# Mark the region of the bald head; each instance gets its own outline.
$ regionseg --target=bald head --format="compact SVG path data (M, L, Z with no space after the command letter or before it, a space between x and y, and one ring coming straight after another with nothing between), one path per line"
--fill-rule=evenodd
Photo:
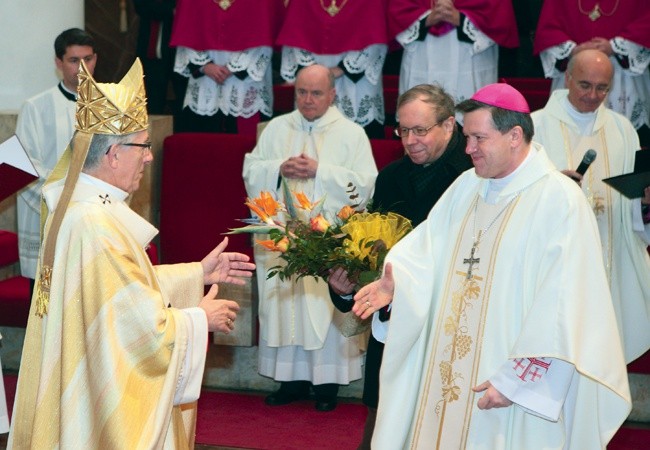
M579 52L574 55L569 62L565 76L565 82L569 92L568 98L571 104L579 111L584 113L595 111L602 103L605 99L611 85L614 70L611 62L606 54L598 50L592 49L587 49Z
M305 78L311 80L321 80L326 79L329 87L334 88L335 77L328 68L322 65L318 64L314 64L303 68L298 72L296 82L297 84L301 78Z
M309 121L313 121L323 116L327 111L333 102L335 97L334 78L330 71L327 67L320 65L311 65L300 70L297 76L295 86L296 102L299 112Z

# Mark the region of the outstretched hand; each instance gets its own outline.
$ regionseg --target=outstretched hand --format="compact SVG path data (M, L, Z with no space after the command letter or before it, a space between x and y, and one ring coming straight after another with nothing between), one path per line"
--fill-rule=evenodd
M369 284L362 288L354 297L355 304L351 310L362 319L365 319L375 312L392 302L394 291L394 282L392 272L392 265L388 262L385 267L384 273L380 279Z
M229 283L239 285L244 285L245 281L241 278L248 278L252 277L252 272L255 268L255 264L248 262L251 259L245 254L233 252L223 252L228 244L228 239L226 236L220 244L205 257L201 262L204 274L204 285L219 283Z
M216 298L218 291L218 285L214 284L200 302L198 306L202 308L206 313L208 325L208 330L214 332L221 332L228 335L234 328L234 323L236 319L237 313L240 309L238 304L234 301Z

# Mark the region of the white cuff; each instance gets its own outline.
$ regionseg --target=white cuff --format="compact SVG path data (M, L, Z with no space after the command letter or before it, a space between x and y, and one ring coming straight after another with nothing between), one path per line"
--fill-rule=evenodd
M206 357L206 347L208 332L207 318L204 310L198 307L180 309L183 314L186 326L189 331L187 337L188 341L185 355L174 398L174 405L186 404L197 400L200 395L202 381Z

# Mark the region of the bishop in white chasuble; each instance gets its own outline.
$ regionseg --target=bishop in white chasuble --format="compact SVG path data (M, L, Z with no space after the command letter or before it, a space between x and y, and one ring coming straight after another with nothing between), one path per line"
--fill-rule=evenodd
M577 184L556 170L541 146L531 142L533 131L527 104L519 92L507 85L496 84L485 87L456 108L463 110L467 149L475 167L460 176L432 209L426 221L404 238L387 254L384 278L360 290L355 297L357 312L364 308L370 313L392 299L392 312L381 370L378 414L372 449L424 448L449 449L604 449L631 409L624 358L602 260L597 226L590 208ZM560 403L557 413L549 413L548 405Z
M479 195L479 212L489 184L470 171L462 175L433 209L427 221L403 239L386 257L393 266L395 285L393 307L380 378L380 399L373 448L384 449L406 448L527 449L545 448L560 449L604 448L630 411L630 400L621 346L604 270L597 262L601 252L594 219L576 184L556 171L540 147L513 180L499 193L495 207L478 214L475 234L474 205ZM479 396L470 389L494 376L508 359L550 357L574 364L575 370L560 419L554 422L537 416L516 403L509 407L482 410L477 407ZM476 236L501 209L505 208L471 255Z

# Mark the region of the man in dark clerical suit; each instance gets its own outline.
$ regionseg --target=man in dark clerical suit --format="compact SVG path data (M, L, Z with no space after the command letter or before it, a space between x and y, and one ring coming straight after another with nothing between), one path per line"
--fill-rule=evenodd
M378 173L372 204L374 210L382 212L395 212L410 219L414 227L424 220L433 206L452 182L464 171L473 167L470 159L465 153L466 140L455 121L453 99L440 87L423 83L410 89L399 97L397 104L399 124L395 131L402 140L406 153L404 157L390 164ZM387 329L389 311L381 310L374 314L371 334L367 349L364 380L363 402L368 406L369 412L360 449L369 449L377 410L379 386L379 373ZM347 273L341 269L335 269L329 279L331 298L337 308L344 312L350 311L354 303L352 297L356 287L347 277Z

